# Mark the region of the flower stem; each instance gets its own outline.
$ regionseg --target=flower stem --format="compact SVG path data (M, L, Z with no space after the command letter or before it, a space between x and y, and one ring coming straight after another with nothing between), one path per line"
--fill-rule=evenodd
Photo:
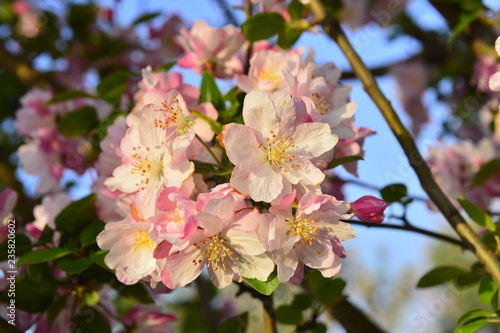
M198 134L195 134L196 139L201 143L210 154L216 162L220 169L221 168L223 167L221 162L215 154L211 149L204 141L203 139L198 136Z
M358 79L363 83L364 89L377 106L403 149L423 188L430 198L450 224L473 252L479 261L483 263L496 283L500 286L500 264L497 258L479 238L435 181L428 165L420 153L412 136L402 123L392 106L380 89L373 76L368 69L345 35L339 23L330 16L320 0L312 0L311 8L316 19L322 26L324 30L337 44L349 61L352 68Z

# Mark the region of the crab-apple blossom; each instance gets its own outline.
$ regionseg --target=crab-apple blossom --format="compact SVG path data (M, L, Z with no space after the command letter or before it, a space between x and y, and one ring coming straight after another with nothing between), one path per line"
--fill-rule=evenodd
M296 124L296 111L293 100L288 94L281 92L269 93L258 91L251 91L245 98L243 109L243 118L246 125L236 124L227 124L218 139L226 148L228 158L235 166L230 183L239 192L257 201L270 202L278 197L283 191L291 191L291 185L301 182L307 185L319 185L325 177L321 170L314 166L310 160L332 149L338 141L337 136L332 134L328 125L320 123L306 123Z
M372 196L363 196L350 204L351 206L352 213L357 217L365 222L380 223L385 219L384 211L389 205L389 203L385 201Z
M242 73L244 66L240 55L243 50L245 40L239 29L232 25L229 25L223 28L216 28L210 27L206 22L199 20L195 20L190 31L183 27L175 40L183 49L185 54L178 62L179 66L186 68L194 68L197 73L204 71L208 71L221 78L231 78L237 73Z
M498 71L492 75L489 80L489 88L494 91L500 91L500 71ZM496 52L500 57L500 37L498 37L495 42L495 48Z
M355 233L349 224L341 221L341 219L347 219L352 216L349 212L350 206L346 203L335 199L335 197L309 192L300 199L295 215L291 209L295 198L295 192L284 196L274 205L269 209L269 213L265 214L267 221L261 223L259 229L259 235L266 249L272 253L272 257L278 268L278 277L281 282L291 281L297 284L303 279L303 265L317 269L326 277L331 277L339 272L341 264L340 258L345 257L345 252L340 241L347 241L355 237Z
M255 209L250 208L237 211L237 200L231 195L226 195L224 199L216 198L208 201L202 210L195 216L201 229L197 229L191 237L189 246L182 251L171 255L167 257L162 276L163 283L169 288L173 289L188 284L198 277L206 265L212 283L218 288L223 288L227 286L234 280L239 281L242 277L266 280L274 268L274 264L265 252L265 250L256 233L258 222L263 216Z

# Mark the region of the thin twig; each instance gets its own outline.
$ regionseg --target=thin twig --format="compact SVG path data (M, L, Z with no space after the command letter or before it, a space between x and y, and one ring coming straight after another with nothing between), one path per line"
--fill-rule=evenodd
M497 258L481 240L471 227L467 223L453 204L438 185L432 174L428 165L419 151L413 138L402 122L390 103L380 89L374 78L358 54L354 49L337 21L330 17L320 0L312 0L312 10L325 31L337 44L349 61L354 72L363 84L365 90L377 106L403 149L423 188L430 198L446 219L477 257L479 261L483 263L496 283L500 285L500 264Z
M216 162L218 164L219 168L222 168L222 163L217 157L213 151L211 149L204 141L203 139L198 136L198 134L195 134L196 139L201 143L210 154Z
M356 220L341 220L348 223L355 225L359 225L368 227L379 228L393 229L413 232L421 234L428 236L465 248L465 244L461 241L457 239L441 234L424 229L410 225L380 224L367 222Z

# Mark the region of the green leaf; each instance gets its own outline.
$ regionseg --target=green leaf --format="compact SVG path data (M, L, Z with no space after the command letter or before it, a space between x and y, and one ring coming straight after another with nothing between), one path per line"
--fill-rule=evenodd
M193 114L193 115L209 124L211 129L216 135L220 133L222 130L222 125L215 120L199 112L192 110L189 111Z
M450 37L448 44L448 46L451 46L456 39L464 30L470 26L472 22L476 20L478 18L482 17L483 13L484 12L480 9L472 11L465 11L460 13L459 18L458 24L455 26Z
M471 333L476 331L480 328L484 326L488 321L486 318L478 318L470 321L458 327L457 328L454 332L455 333Z
M207 174L214 173L217 171L214 165L213 165L209 163L194 160L191 162L193 162L195 166L195 170L194 173L203 174Z
M327 331L328 330L326 325L322 323L319 323L309 332L314 333L326 333Z
M399 183L394 183L396 184L392 184L385 187L380 190L381 195L384 200L390 203L402 201L400 200L405 197L408 195L407 188L404 184Z
M155 68L154 71L155 72L159 72L168 71L177 64L176 63L175 61L171 61L173 62L168 62Z
M30 240L26 235L18 233L16 233L16 241L15 245L16 255L20 256L27 252L31 250L32 245ZM10 258L8 257L9 253L9 249L8 245L9 245L8 239L5 240L5 241L0 244L0 261L5 261Z
M475 272L467 272L467 273L460 275L458 275L454 281L456 286L459 287L468 287L476 284L481 280L483 276L482 275Z
M72 203L62 210L55 219L56 230L69 232L71 234L79 234L82 229L93 222L97 221L97 217L94 206L95 198L95 193L90 195Z
M78 315L71 324L71 327L76 327L82 332L92 332L107 333L111 333L110 325L108 321L105 316L94 308L88 306L84 306L78 313Z
M248 312L245 312L237 316L233 317L232 317L225 321L221 326L216 332L217 333L225 333L242 332L246 332L248 324Z
M200 88L199 104L206 102L211 102L217 110L217 111L221 111L225 110L225 105L223 97L217 85L213 76L208 72L204 72L202 76L202 80Z
M314 295L309 293L310 294L297 294L295 295L293 300L291 306L298 310L303 311L309 308L312 304L314 300Z
M287 49L291 48L300 37L303 31L302 29L292 28L287 26L279 33L277 43L282 49Z
M267 280L268 281L262 281L255 279L247 278L243 278L246 282L259 292L262 294L266 295L270 295L274 292L273 291L277 289L280 284L280 282L278 278L276 270L270 274Z
M301 19L303 17L305 6L298 0L292 0L288 6L288 11L289 13L291 18L295 20Z
M126 285L121 288L120 289L120 294L133 300L137 303L150 304L154 303L155 301L150 295L143 283L140 282L133 285Z
M85 258L77 260L69 258L62 258L62 259L58 261L58 267L62 270L71 275L81 273L92 265L92 259L90 258Z
M78 98L95 98L95 96L89 94L81 91L72 90L68 90L57 94L50 100L44 105L50 105L56 103L62 102Z
M48 309L54 299L56 287L53 275L48 269L38 271L44 275L40 278L41 282L35 282L27 275L23 275L17 278L16 283L16 308L18 308L26 311L32 313L42 312Z
M435 268L424 275L419 281L417 285L418 288L424 288L431 287L442 284L446 282L454 279L460 275L467 274L467 272L457 267L451 266L443 266Z
M86 247L90 245L96 244L96 239L98 234L103 231L105 226L104 223L100 222L94 222L84 228L80 236L80 241L82 245L82 247Z
M109 102L114 102L119 101L121 96L125 91L127 87L127 80L131 77L132 73L125 71L118 71L106 77L101 81L97 87L97 91L100 97L101 98Z
M303 322L303 318L302 311L296 309L290 305L283 305L279 307L278 307L275 314L276 318L277 321L284 324L294 325L298 325L302 323Z
M483 227L487 228L492 231L495 231L495 226L490 216L480 208L476 205L470 202L462 196L456 198L460 204L474 222Z
M113 272L115 271L111 269L105 264L104 260L105 256L110 252L107 250L98 250L98 251L91 253L91 258L92 262L101 267L107 270L108 271Z
M313 271L309 273L308 281L310 289L318 300L323 304L329 306L333 305L342 299L342 293L346 285L345 281L339 278L332 279L323 277L320 271Z
M47 249L42 249L29 252L20 257L17 264L19 266L27 264L33 264L45 262L57 259L63 257L72 253L70 250L61 248L45 248Z
M494 176L500 173L500 158L496 158L482 165L479 170L474 176L472 180L472 185L475 186L483 184L485 182Z
M490 250L496 253L499 249L500 243L500 231L490 231L485 234L482 238L483 242L487 245Z
M248 41L253 42L261 40L266 39L278 33L286 27L286 22L284 18L278 13L267 12L257 14L249 18L242 26L242 32L245 37Z
M97 116L95 109L89 106L84 106L71 112L63 115L59 120L57 124L58 130L61 134L67 137L74 137L81 136L85 135L95 128L96 128L99 122Z
M498 285L494 282L490 275L483 277L479 286L479 299L482 303L486 304L490 304L493 298L499 289Z
M340 165L361 160L364 160L363 157L359 156L346 156L344 157L338 158L334 158L330 163L326 169L332 169Z
M158 12L147 13L142 15L136 19L132 22L132 26L136 26L137 25L151 20L157 17L162 13L158 11Z
M49 243L53 241L54 230L47 225L46 225L43 230L41 235L37 242L37 244L44 245L44 244Z
M496 317L496 314L490 311L482 309L476 309L468 312L461 316L458 322L459 325L478 318L481 318Z

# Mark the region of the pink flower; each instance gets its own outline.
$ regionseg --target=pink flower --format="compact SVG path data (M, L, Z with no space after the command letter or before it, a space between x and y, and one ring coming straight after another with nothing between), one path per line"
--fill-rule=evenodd
M155 111L154 105L147 105L143 110L130 113L134 118L134 125L129 128L125 137L120 144L123 154L123 164L117 167L113 172L113 176L107 179L105 183L111 191L118 190L127 193L136 193L134 200L136 206L144 214L145 219L154 215L157 196L162 187L179 187L194 173L194 164L186 159L186 150L192 140L194 135L190 133L186 133L190 123L183 113L176 111L172 113ZM178 126L170 127L171 122Z
M198 277L206 265L212 283L218 288L223 288L231 284L233 279L239 281L243 277L265 280L274 269L274 265L272 261L267 255L256 233L258 221L263 217L256 209L247 209L236 211L237 203L231 194L222 199L214 199L208 201L202 211L198 213L196 217L202 229L197 229L191 238L189 246L182 251L168 257L162 275L162 280L167 287L173 289L186 285Z
M137 304L122 317L123 322L134 327L133 332L136 333L172 333L174 332L170 324L171 321L177 320L177 317L168 314L164 314L162 309L159 307Z
M318 186L325 177L321 170L314 166L310 160L332 149L338 141L337 136L332 134L328 125L319 123L304 123L296 125L296 110L293 102L289 95L281 92L271 93L252 91L245 98L243 110L243 117L246 125L234 124L227 124L219 137L226 149L228 158L235 166L231 179L231 185L239 192L257 201L271 202L283 192L291 192L291 185L301 182L305 185Z
M167 93L175 89L181 94L189 107L192 107L197 104L199 96L199 90L192 85L183 83L182 73L174 72L153 72L150 66L149 66L141 70L142 76L142 80L138 83L139 90L134 96L137 104L134 106L133 111L141 110L146 104L156 104L159 108L165 100Z
M154 224L142 220L135 211L132 217L128 217L121 221L107 223L105 229L97 237L97 243L102 250L111 250L106 256L104 261L109 268L115 269L118 280L125 284L134 284L140 280L149 276L158 277L161 271L163 262L154 258L153 253L156 246L160 243L161 239L156 236L152 230Z
M369 136L377 134L369 128L363 127L353 128L355 135L352 139L340 139L334 150L335 154L334 153L335 158L340 158L350 156L359 156L364 157L365 153L363 149L364 139ZM343 168L354 176L358 177L357 166L357 161L343 164Z
M490 77L489 82L489 86L491 90L496 91L500 91L500 71L498 71ZM495 49L498 55L500 56L500 37L498 37L495 42Z
M299 52L291 52L268 50L261 50L253 55L250 61L250 66L248 75L236 75L236 80L239 88L243 91L248 93L253 90L266 91L266 92L283 91L287 92L290 90L285 79L284 72L289 73L296 76L299 70L301 57Z
M385 219L384 210L390 205L385 201L372 196L364 196L351 203L351 208L355 216L362 220L366 222L380 223Z
M0 224L5 224L5 221L7 221L11 215L14 208L16 204L18 197L17 192L9 188L7 188L0 193Z
M200 20L195 20L190 31L182 27L180 34L174 39L184 50L186 54L178 62L179 66L186 68L194 68L198 74L206 70L221 78L232 78L234 74L243 72L243 64L239 56L246 41L237 27L230 25L220 29L211 27L205 22Z
M494 93L489 87L489 83L490 79L496 72L500 71L500 63L498 63L497 59L491 55L484 55L477 59L474 65L474 70L473 74L471 78L470 84L476 86L478 91L490 94Z
M334 197L310 192L303 196L299 202L296 213L292 214L292 207L295 197L295 192L284 196L274 205L269 209L270 213L266 215L268 221L260 223L259 230L259 235L266 249L272 252L272 257L278 268L278 277L281 282L289 281L297 284L303 279L303 265L320 270L323 276L331 277L339 272L341 264L340 258L345 258L345 252L340 241L347 241L355 237L355 233L349 224L339 220L350 217L348 203L337 201Z
M26 225L26 229L36 240L40 237L43 230L47 226L54 230L56 229L55 220L56 216L72 201L64 191L60 193L47 195L43 197L41 205L35 206L33 213L34 213L35 221ZM60 235L57 231L54 235L53 240L54 244L58 244Z

